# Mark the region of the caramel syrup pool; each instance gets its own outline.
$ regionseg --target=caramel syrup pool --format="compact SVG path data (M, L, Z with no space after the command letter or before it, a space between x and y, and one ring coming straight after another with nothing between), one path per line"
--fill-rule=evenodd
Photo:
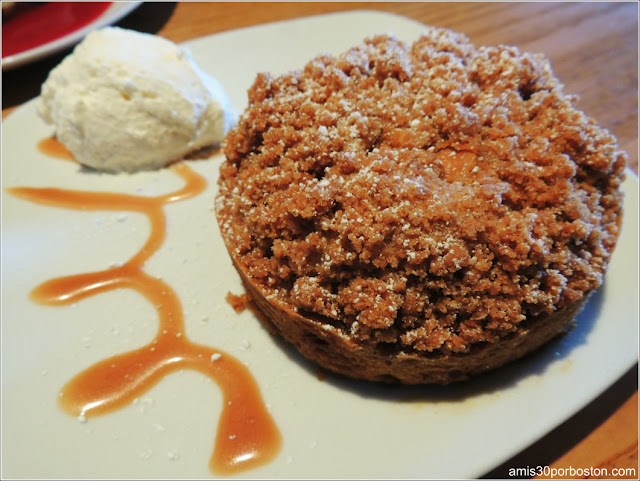
M51 279L37 286L29 295L34 302L53 306L68 305L88 297L119 288L133 289L146 298L157 310L159 322L157 333L151 343L138 349L104 359L78 374L62 388L59 398L60 406L71 415L89 417L106 413L127 406L169 374L178 370L191 369L202 373L217 383L223 394L223 406L218 425L214 448L209 465L212 472L220 474L233 474L268 463L279 453L282 444L280 432L266 408L257 384L247 368L228 353L189 341L185 332L182 305L174 290L163 281L144 273L144 264L164 243L167 224L164 205L197 196L206 189L206 180L181 161L169 169L184 180L182 189L155 197L148 197L106 192L91 192L50 188L13 187L7 190L12 195L38 204L76 210L130 211L144 214L150 220L151 232L144 246L123 265L104 270ZM48 138L38 144L39 150L50 156L73 161L71 154L56 139Z

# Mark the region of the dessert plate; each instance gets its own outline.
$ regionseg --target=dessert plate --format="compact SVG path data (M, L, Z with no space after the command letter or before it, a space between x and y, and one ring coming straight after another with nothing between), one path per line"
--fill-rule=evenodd
M209 180L202 195L166 206L168 224L166 241L144 269L173 287L182 302L187 336L196 343L223 349L248 365L282 434L283 447L273 462L238 475L243 478L368 478L385 479L430 478L473 478L481 476L530 445L594 399L638 361L638 180L631 172L625 182L626 208L623 231L603 287L592 298L571 331L528 358L464 384L442 387L392 387L322 376L296 352L267 333L249 310L237 314L224 297L243 292L220 237L213 209L220 153L206 160L190 161L189 166ZM30 301L29 292L49 278L109 268L130 258L146 240L149 226L145 217L134 213L77 211L39 205L12 196L6 189L17 186L52 187L156 196L173 191L183 184L172 170L118 175L100 174L81 169L74 163L48 157L37 149L38 142L53 133L37 116L33 100L8 116L3 123L2 182L2 476L8 478L206 479L216 477L207 469L223 399L216 385L195 371L174 372L123 409L84 421L66 414L57 405L58 393L68 380L96 362L149 343L159 326L154 308L138 293L123 289L97 295L67 306L43 306ZM258 71L281 73L300 66L321 52L340 53L373 33L395 31L402 40L414 41L425 26L403 18L380 13L354 12L296 20L232 31L188 42L199 66L220 80L237 112L246 107L246 92Z
M101 2L110 4L96 17L90 20L83 15L74 13L74 7L85 8L81 5L65 2L58 4L52 3L44 6L46 15L50 15L50 9L59 9L59 16L56 20L64 24L57 26L62 34L53 38L49 35L41 33L43 25L50 25L51 18L42 18L35 9L23 16L21 11L15 18L10 18L6 23L12 22L7 28L18 29L22 31L33 29L32 38L42 38L39 42L29 42L30 47L25 49L16 47L15 53L2 57L2 70L7 70L35 61L71 46L78 42L90 31L117 22L139 6L141 2ZM25 37L23 32L19 38ZM6 46L4 35L3 42Z

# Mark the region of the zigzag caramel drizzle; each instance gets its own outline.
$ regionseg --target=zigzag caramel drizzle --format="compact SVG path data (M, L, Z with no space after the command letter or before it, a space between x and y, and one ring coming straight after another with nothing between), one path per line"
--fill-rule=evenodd
M38 204L85 211L90 210L127 211L145 214L150 221L151 232L144 246L123 265L100 271L50 279L31 291L31 299L37 303L56 306L71 304L88 297L119 288L133 289L145 297L157 310L159 321L158 331L152 342L138 349L104 359L78 374L63 387L59 396L61 407L71 415L90 417L122 408L151 388L169 373L185 369L193 369L209 377L219 385L223 396L223 406L218 425L214 449L209 466L214 473L231 474L256 467L272 460L281 448L281 435L265 406L258 387L249 370L239 361L225 352L195 343L186 338L181 302L172 288L163 281L144 272L144 264L160 248L166 236L167 221L163 206L196 196L206 189L206 180L181 161L169 168L186 182L180 190L155 197L148 197L106 192L91 192L50 188L17 187L8 189L8 193ZM40 149L55 157L65 158L70 156L56 140L46 139L39 144Z

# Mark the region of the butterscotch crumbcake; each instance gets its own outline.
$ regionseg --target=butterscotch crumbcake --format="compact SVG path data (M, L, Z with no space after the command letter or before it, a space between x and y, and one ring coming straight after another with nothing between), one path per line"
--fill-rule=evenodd
M593 290L600 286L620 231L625 154L619 151L615 138L575 108L576 98L565 94L544 56L521 53L515 47L474 47L464 35L432 27L412 45L406 45L392 36L378 35L338 56L320 55L299 70L277 77L259 73L249 92L249 106L227 138L216 204L222 235L247 288L271 322L270 326L319 364L349 376L386 381L446 383L497 366L531 351L563 329Z

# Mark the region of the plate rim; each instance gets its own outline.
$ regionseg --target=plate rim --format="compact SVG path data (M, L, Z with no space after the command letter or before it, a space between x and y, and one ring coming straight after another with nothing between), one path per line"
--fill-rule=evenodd
M129 1L125 2L113 1L108 7L100 16L88 24L63 36L27 50L2 58L2 71L6 71L36 61L60 51L77 43L86 35L91 31L114 23L123 18L144 3L140 1Z

